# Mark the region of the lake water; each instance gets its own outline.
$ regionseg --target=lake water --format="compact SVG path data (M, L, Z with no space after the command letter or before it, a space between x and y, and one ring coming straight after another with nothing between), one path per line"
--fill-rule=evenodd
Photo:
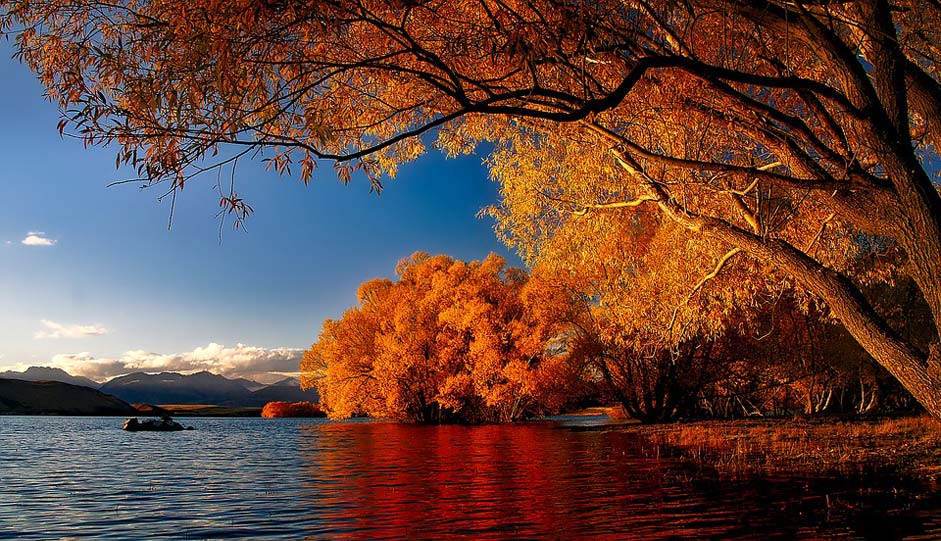
M685 538L836 539L941 539L941 490L932 485L866 477L760 479L731 482L672 457L634 433L591 426L593 421L559 421L510 426L420 426L389 423L278 419L183 419L197 430L173 433L125 433L118 418L0 417L0 539L395 539L406 538L491 539L669 539Z

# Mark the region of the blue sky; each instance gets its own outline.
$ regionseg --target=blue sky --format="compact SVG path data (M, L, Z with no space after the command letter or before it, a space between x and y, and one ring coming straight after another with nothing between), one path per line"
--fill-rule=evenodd
M480 208L496 201L496 185L489 181L479 156L448 160L434 152L402 168L379 197L370 192L367 180L359 178L346 187L337 182L330 166L325 165L306 188L298 179L267 174L260 163L240 163L237 191L256 209L243 232L226 227L221 244L218 237L217 196L210 177L189 184L177 201L172 230L167 230L169 204L158 202L159 190L141 190L134 186L105 187L108 183L129 175L115 169L112 149L83 148L82 142L58 136L58 110L42 98L42 88L26 68L12 60L10 45L0 44L0 119L0 296L0 371L35 365L54 365L99 378L133 368L194 370L203 367L233 375L259 375L296 366L296 354L315 340L324 317L337 317L354 302L357 284L377 276L390 276L397 261L417 250L479 260L493 250L521 265L493 235L491 220L474 217Z

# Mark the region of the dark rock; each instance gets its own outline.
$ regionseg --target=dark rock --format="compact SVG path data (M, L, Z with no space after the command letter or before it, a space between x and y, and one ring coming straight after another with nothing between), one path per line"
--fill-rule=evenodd
M130 418L126 419L122 428L123 430L132 432L141 431L170 431L193 430L193 427L186 427L174 421L169 416L165 416L161 419L151 419L140 421L136 418Z

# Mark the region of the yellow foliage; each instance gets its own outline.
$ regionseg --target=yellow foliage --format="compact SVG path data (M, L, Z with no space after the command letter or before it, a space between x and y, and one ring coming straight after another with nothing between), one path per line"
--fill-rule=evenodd
M555 368L566 360L546 350L550 340L564 330L564 321L532 291L525 273L506 267L502 258L492 254L482 261L466 263L445 256L417 253L397 265L398 281L374 280L360 286L360 305L347 311L340 321L326 321L321 335L305 357L322 361L322 376L317 381L322 403L333 418L360 414L428 422L466 421L475 422L509 421L555 409L574 396L566 387L578 373ZM305 376L318 369L317 364L309 363L301 367Z
M923 350L888 325L861 293L865 286L904 273L912 278L931 310L936 340L941 322L941 201L935 185L941 137L941 8L936 0L813 2L690 0L682 3L618 0L566 3L553 0L457 0L445 2L333 1L327 3L247 0L144 0L108 2L6 0L0 10L0 33L15 35L17 51L65 114L59 131L71 127L88 144L115 144L118 164L135 166L145 185L167 181L174 192L213 166L234 168L238 158L262 155L272 171L309 181L320 160L333 160L340 181L362 172L377 191L401 164L421 156L436 131L435 145L448 154L471 152L483 141L492 144L491 172L501 184L503 203L493 210L502 236L520 249L527 261L547 264L559 256L571 270L617 260L605 282L617 286L602 293L619 307L646 303L646 310L626 309L618 324L645 312L660 331L714 335L737 303L746 305L785 276L824 300L853 336L933 413L941 417L941 354ZM421 371L423 352L392 339L381 348L401 356L403 370ZM390 328L406 330L441 298L394 312ZM220 197L221 212L242 220L253 211L232 187ZM625 278L636 272L662 276L639 289ZM398 408L409 401L392 393L383 401ZM630 223L658 223L650 236ZM460 350L460 338L450 337L448 348ZM629 238L596 244L613 234Z

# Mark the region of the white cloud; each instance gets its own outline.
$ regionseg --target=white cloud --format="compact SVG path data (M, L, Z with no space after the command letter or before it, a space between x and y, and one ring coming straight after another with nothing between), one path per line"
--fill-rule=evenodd
M48 364L50 367L60 368L73 375L87 377L97 381L101 381L115 375L126 373L122 371L123 364L118 361L109 359L97 358L88 352L80 352L82 353L60 354L54 355Z
M27 233L27 236L20 242L24 245L31 246L54 246L57 242L57 240L51 239L46 237L44 232L40 231L31 231Z
M2 365L0 365L0 372L12 371L19 372L23 372L32 365L25 363L21 363L17 363Z
M74 375L79 375L100 381L132 372L157 372L168 371L190 373L205 370L231 378L244 377L269 383L288 375L297 375L304 350L297 348L265 348L240 344L230 347L215 343L211 343L206 346L182 353L163 354L138 350L127 351L116 359L96 357L87 352L55 355L50 362L51 366L61 368Z
M79 338L93 336L99 336L109 333L108 329L98 324L90 325L80 325L74 324L68 325L44 319L41 322L45 328L37 331L33 334L35 339L45 339L49 338L53 339L62 338Z

